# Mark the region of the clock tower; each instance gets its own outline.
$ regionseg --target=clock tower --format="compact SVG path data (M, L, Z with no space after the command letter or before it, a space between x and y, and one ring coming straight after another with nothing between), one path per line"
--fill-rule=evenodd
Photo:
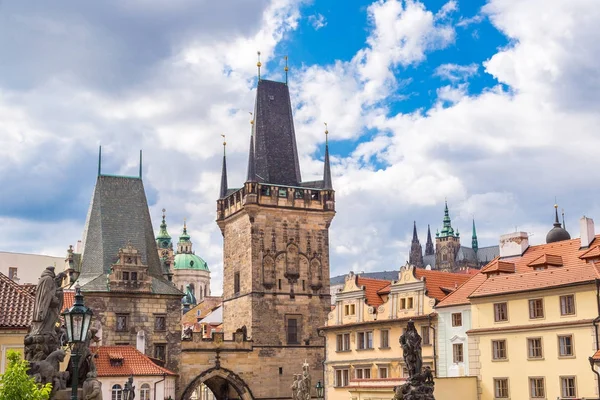
M165 218L165 213L166 211L163 207L162 212L163 212L161 225L160 226L160 230L156 238L158 253L161 264L163 271L163 275L168 281L172 281L173 275L173 271L174 255L172 239L167 230L167 226Z

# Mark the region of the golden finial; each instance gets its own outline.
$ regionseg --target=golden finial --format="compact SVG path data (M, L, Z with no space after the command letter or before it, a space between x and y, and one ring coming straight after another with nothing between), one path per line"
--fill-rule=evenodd
M285 80L286 86L288 83L288 70L289 72L288 63L288 57L287 55L283 58L285 58L285 65L284 69L285 73Z
M252 125L254 124L254 120L253 118L250 120L250 124ZM253 113L251 112L248 113L252 116L250 117L253 117Z
M164 207L162 210L163 215L162 216L164 221L166 215L165 214L166 210Z
M221 136L222 136L224 141L223 142L223 146L226 146L225 135L226 134L221 134Z
M258 70L258 80L262 79L260 77L260 69L262 65L260 59L261 52L259 51L257 52L258 60L257 64Z
M328 133L329 135L328 128L328 124L325 122L324 121L325 128L326 142L326 146L328 143Z

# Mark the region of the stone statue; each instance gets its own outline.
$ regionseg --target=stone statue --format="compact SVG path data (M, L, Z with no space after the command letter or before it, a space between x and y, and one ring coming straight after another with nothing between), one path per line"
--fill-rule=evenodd
M92 371L87 374L87 378L83 385L83 400L102 400L102 396L101 383L97 378L97 373L94 371Z
M311 393L311 378L309 372L309 365L305 361L303 365L303 373L300 375L294 375L295 379L294 383L292 385L293 400L310 400L311 398L310 391Z
M297 395L298 393L299 385L300 381L299 376L301 375L295 374L294 375L294 381L291 387L292 393L292 399L295 400L299 397Z
M125 393L123 400L134 400L135 398L135 387L133 384L133 376L128 377L128 381L124 384L124 388L123 392Z
M64 272L56 276L54 272L55 267L49 266L42 273L37 285L32 322L31 335L44 334L55 334L55 325L58 321L63 303L63 295L62 288L56 283L63 280Z
M43 385L50 382L52 385L52 393L67 388L67 381L69 376L69 372L59 372L59 364L64 361L66 353L61 348L51 353L45 360L30 362L30 369L28 373L33 376L34 380L38 383Z
M394 400L435 400L433 395L434 387L433 374L429 366L422 369L422 357L421 338L416 329L412 320L409 320L406 331L400 337L399 341L403 351L403 358L409 374L409 378L406 383L395 388Z

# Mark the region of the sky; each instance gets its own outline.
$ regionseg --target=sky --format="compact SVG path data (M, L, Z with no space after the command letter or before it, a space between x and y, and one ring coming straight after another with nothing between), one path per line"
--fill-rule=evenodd
M475 219L480 246L497 245L499 235L517 230L529 232L531 244L543 244L554 219L554 202L558 203L572 237L579 237L579 218L584 215L600 220L600 203L594 181L600 168L600 68L600 9L594 0L441 0L404 1L178 0L133 0L29 2L5 0L0 3L0 250L62 256L81 237L97 173L98 146L102 145L102 170L106 174L137 175L139 149L144 149L143 179L156 231L165 207L170 234L177 239L185 217L196 253L207 261L212 272L212 293L222 293L222 236L215 222L222 153L222 134L226 134L229 186L239 188L245 179L248 141L257 77L257 51L261 51L262 78L283 81L286 55L303 180L321 179L323 168L324 122L328 123L337 214L330 229L331 276L349 272L398 270L407 260L415 220L423 248L429 223L433 232L441 228L445 199L449 206L453 227L461 232L464 244L470 245L471 223Z

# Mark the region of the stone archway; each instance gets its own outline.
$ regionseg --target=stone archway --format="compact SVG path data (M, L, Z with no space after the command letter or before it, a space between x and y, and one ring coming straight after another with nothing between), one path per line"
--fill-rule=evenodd
M205 384L213 393L218 400L232 400L236 398L243 400L253 400L254 398L250 389L244 381L236 374L232 371L225 368L219 368L215 367L205 371L188 384L183 393L181 400L189 400L193 393L201 384Z

